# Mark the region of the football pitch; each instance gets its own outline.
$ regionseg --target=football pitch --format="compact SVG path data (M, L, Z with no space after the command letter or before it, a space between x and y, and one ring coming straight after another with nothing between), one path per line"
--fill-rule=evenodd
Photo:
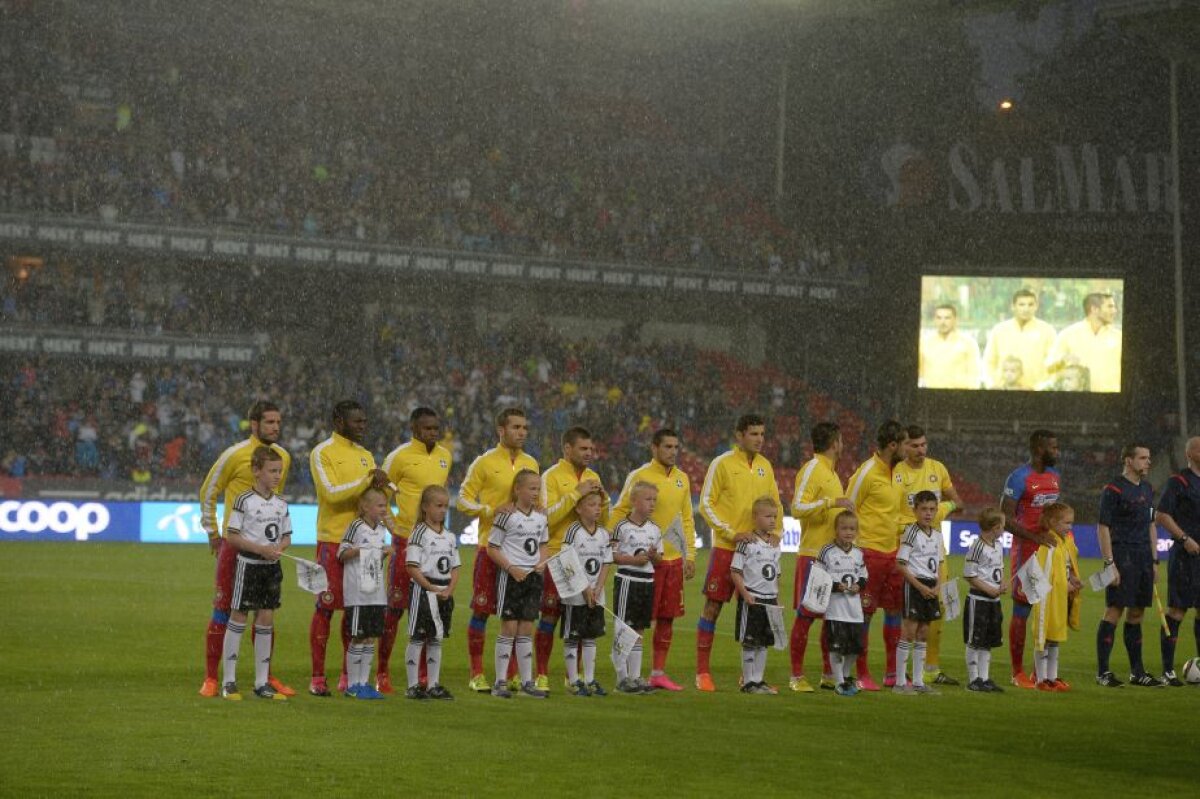
M561 646L556 645L549 700L502 700L468 692L465 635L471 551L464 547L464 573L442 674L455 702L414 702L397 695L380 702L308 697L310 596L296 588L293 564L286 564L274 672L302 693L289 702L229 702L197 696L203 673L203 634L209 614L213 561L205 547L108 544L85 545L10 543L0 545L6 574L0 584L0 704L9 732L0 751L0 796L344 795L767 796L838 792L849 795L1195 795L1200 689L1103 689L1094 684L1094 640L1103 595L1085 591L1082 628L1064 645L1062 675L1076 687L1071 693L1049 694L1012 688L996 696L946 687L939 696L794 694L787 690L788 653L770 651L767 680L782 689L779 696L742 695L736 690L740 663L729 609L720 621L712 661L719 692L573 698L562 690ZM694 671L694 634L700 579L687 583L689 615L678 622L668 672L689 687ZM960 622L948 623L942 665L956 677L965 677ZM1159 665L1157 616L1143 624L1146 663L1156 673ZM1179 663L1196 652L1189 615L1179 641ZM614 681L604 638L596 672L607 687ZM883 675L879 618L872 636L873 672ZM993 677L1007 685L1006 647L994 653ZM814 633L808 649L808 674L820 675L820 653ZM1124 679L1128 670L1119 632L1113 668ZM393 679L403 682L403 635L393 658ZM331 639L328 669L334 681L341 644ZM785 555L783 595L790 597L793 556ZM491 620L486 658L489 673L496 620ZM243 687L252 683L248 657L239 673Z

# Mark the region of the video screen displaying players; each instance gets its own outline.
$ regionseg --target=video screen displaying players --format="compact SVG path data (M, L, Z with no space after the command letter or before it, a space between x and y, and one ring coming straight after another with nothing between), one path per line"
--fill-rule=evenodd
M1080 278L945 276L922 277L918 383L921 389L1047 391L1118 393L1121 389L1123 280L1107 278Z

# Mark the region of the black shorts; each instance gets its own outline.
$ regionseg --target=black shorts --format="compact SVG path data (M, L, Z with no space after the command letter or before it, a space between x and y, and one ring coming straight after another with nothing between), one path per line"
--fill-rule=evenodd
M502 620L534 621L539 617L543 590L542 574L531 570L523 581L517 581L504 571L499 571L497 581L497 605Z
M775 641L765 605L774 605L778 603L777 597L764 598L760 599L756 597L756 603L748 606L739 594L735 624L735 640L748 647L770 647L774 645Z
M1177 542L1170 549L1168 568L1168 607L1184 609L1195 608L1200 609L1200 556L1194 556L1187 553L1182 544Z
M409 615L408 632L411 639L416 641L437 640L449 638L454 602L453 597L446 599L437 598L436 600L443 633L439 639L429 602L430 593L413 581L410 585Z
M649 627L653 616L654 602L654 580L643 581L627 578L618 573L614 578L615 615L631 627L638 630L643 630Z
M989 600L973 594L968 594L963 621L963 640L967 646L977 649L992 649L1002 645L1003 612L1000 600Z
M585 639L594 639L604 636L606 632L604 610L602 606L595 606L562 604L561 626L560 630L562 638L569 643L575 643Z
M856 656L862 653L862 623L831 620L825 619L822 633L826 638L829 651L846 656Z
M1113 557L1120 579L1119 585L1106 587L1106 607L1147 608L1153 604L1153 564L1146 546L1134 549L1113 546Z
M351 639L368 639L381 637L384 631L384 625L386 605L358 605L345 608L345 614L347 615Z
M263 610L272 610L280 607L283 572L280 562L250 562L239 556L236 563L231 601L231 608L244 612Z
M925 598L906 580L904 584L904 599L903 618L924 623L932 622L942 617L939 597ZM931 588L937 585L936 580L919 579L920 583Z

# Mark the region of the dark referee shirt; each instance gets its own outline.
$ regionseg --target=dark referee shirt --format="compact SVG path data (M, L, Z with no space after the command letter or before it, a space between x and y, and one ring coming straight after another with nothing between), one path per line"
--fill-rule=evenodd
M1153 488L1146 479L1135 485L1123 475L1117 475L1102 491L1099 514L1099 522L1109 527L1113 547L1145 550L1145 556L1150 557L1148 529L1153 520Z
M1172 476L1168 479L1157 510L1171 516L1185 534L1200 541L1200 476L1189 468Z

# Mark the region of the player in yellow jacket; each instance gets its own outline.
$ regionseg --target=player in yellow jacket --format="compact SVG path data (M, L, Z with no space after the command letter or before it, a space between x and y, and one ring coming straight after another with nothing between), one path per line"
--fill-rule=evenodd
M457 507L461 512L478 519L478 539L473 578L472 616L467 630L471 675L469 686L472 691L491 692L492 686L483 673L483 654L488 616L496 614L497 567L487 553L488 537L494 519L499 512L512 510L511 494L513 481L517 473L523 470L540 471L537 460L523 451L528 432L528 421L523 410L508 407L498 414L496 424L499 444L477 457L469 466L459 493ZM510 668L515 674L516 658L510 658Z
M683 582L695 576L695 527L689 476L676 466L680 448L680 437L673 429L663 428L653 434L651 446L652 459L629 474L617 502L609 516L606 526L611 530L630 513L632 506L632 488L642 481L658 488L657 502L651 519L664 534L664 555L655 567L653 616L654 620L653 647L653 667L649 683L652 687L678 692L683 688L668 677L665 668L673 635L673 620L684 615ZM677 546L680 539L683 543L683 551Z
M578 519L574 509L582 497L592 493L600 494L602 501L602 513L607 512L609 498L597 473L590 468L595 454L595 448L591 433L583 427L575 426L564 432L561 441L563 455L559 461L541 475L540 503L547 517L549 529L548 555L559 553L568 528ZM549 692L548 664L552 654L555 627L561 613L559 592L548 570L543 576L543 594L540 619L535 632L536 688Z
M379 644L379 656L376 671L376 690L385 694L393 694L389 670L390 660L400 620L409 603L411 579L407 569L407 541L417 519L422 492L429 486L445 487L452 463L451 452L440 444L441 424L438 414L432 408L418 407L410 414L411 439L387 454L382 467L395 491L391 499L394 507L392 535L393 553L388 563L388 609L385 615L384 631ZM419 660L420 684L425 684L426 658L423 651Z
M310 627L310 647L312 659L312 678L309 688L310 695L325 697L330 696L325 674L325 657L333 612L343 609L342 584L343 567L337 556L337 551L345 531L358 515L359 498L369 488L383 491L389 482L386 473L377 468L373 455L361 445L367 429L367 415L359 403L347 399L336 404L332 413L333 434L313 448L310 454L310 465L317 496L317 562L321 564L328 576L328 589L317 597L316 606ZM345 652L349 645L350 633L344 613L342 622L343 659L338 691L343 694L347 687Z
M268 446L281 456L283 463L283 475L275 491L282 495L291 461L290 455L277 443L281 432L281 412L276 404L266 401L255 401L247 415L250 437L225 449L210 469L200 489L201 524L207 534L211 551L216 556L215 587L211 616L206 633L206 675L200 691L201 696L216 698L220 693L217 671L222 655L225 632L229 617L238 549L226 544L223 536L235 499L255 485L250 463L253 452L261 446ZM268 682L276 692L292 697L296 692L271 674ZM224 514L219 528L216 519L217 502L224 502Z
M896 677L896 647L900 638L904 579L895 565L900 536L899 517L903 501L893 470L903 457L907 430L897 422L891 419L881 425L877 432L877 450L850 478L847 493L859 518L859 546L862 550L868 574L868 584L862 594L864 642L856 666L859 688L868 691L878 691L879 687L871 677L868 665L869 629L875 610L884 609L884 638L886 654L885 686L893 687Z
M850 501L845 498L843 485L834 468L843 451L843 443L838 425L822 421L813 427L811 434L814 457L803 465L796 476L792 507L793 516L801 523L801 540L795 575L793 604L796 614L790 638L792 676L788 686L795 692L812 692L813 688L804 675L804 659L809 631L817 616L804 609L801 604L811 567L824 547L833 542L836 519L841 512L852 507ZM823 668L822 685L831 689L836 688L836 681L831 673L827 638L823 630L821 640Z
M713 547L704 586L706 602L698 621L696 686L701 691L716 691L710 672L710 657L716 621L724 604L734 596L734 586L730 572L733 554L737 543L754 538L753 504L760 497L770 497L778 507L773 538L777 546L782 530L783 511L772 466L761 453L765 439L765 420L757 414L746 414L739 418L735 427L735 446L729 451L717 456L709 466L700 496L700 511L711 528Z
M947 469L941 462L927 456L928 442L925 430L918 425L909 425L906 430L905 457L894 469L895 478L903 498L900 508L900 530L917 521L912 507L914 495L920 491L930 491L939 499L939 505L933 524L938 527L961 503ZM934 684L955 686L959 684L957 680L946 674L940 667L940 644L944 620L940 618L929 623L926 641L927 650L925 670ZM944 550L939 572L939 583L948 580L948 568Z

